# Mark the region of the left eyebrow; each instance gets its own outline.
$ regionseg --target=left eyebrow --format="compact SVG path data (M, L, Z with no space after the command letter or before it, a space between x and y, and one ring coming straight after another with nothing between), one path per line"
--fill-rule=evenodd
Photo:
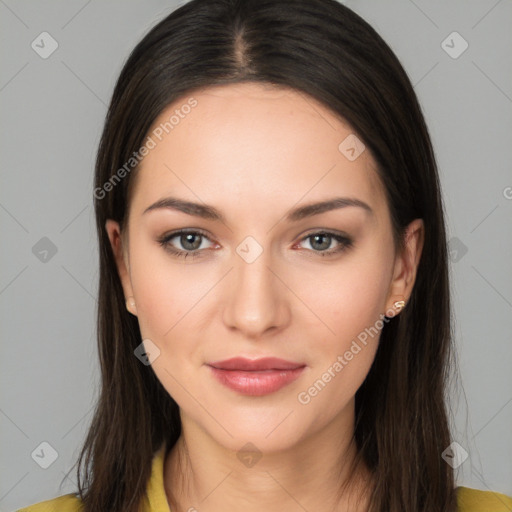
M340 197L320 202L308 204L297 208L289 212L286 216L287 222L296 222L308 217L316 215L333 210L348 207L359 207L363 209L372 216L374 213L371 207L366 203L356 198ZM167 197L157 201L144 210L143 214L156 209L173 209L194 216L225 223L225 218L219 210L212 206L188 201L172 197Z
M317 215L328 211L348 207L358 207L362 208L372 216L374 213L371 207L366 203L356 198L338 197L326 201L315 203L311 203L293 210L287 214L286 220L290 222L295 222L310 216Z

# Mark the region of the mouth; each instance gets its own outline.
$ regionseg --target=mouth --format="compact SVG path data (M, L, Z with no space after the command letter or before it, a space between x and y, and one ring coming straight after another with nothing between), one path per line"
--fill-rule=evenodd
M213 362L207 364L210 368L213 375L219 382L232 390L244 395L255 396L263 396L277 391L297 379L305 369L306 365L302 363L298 363L277 358L263 358L254 360L238 357L226 360Z

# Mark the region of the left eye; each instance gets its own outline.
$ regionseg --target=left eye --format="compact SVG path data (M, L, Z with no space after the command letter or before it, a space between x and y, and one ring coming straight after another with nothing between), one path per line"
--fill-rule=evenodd
M352 241L350 238L335 233L327 232L318 232L307 235L300 242L310 240L310 245L313 249L313 252L317 253L321 256L326 256L341 252L352 245ZM335 249L330 248L333 241L337 241L338 245Z

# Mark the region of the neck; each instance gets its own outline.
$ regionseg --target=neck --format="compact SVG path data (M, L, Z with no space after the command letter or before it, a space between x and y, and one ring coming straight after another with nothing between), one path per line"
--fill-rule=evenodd
M353 440L353 403L351 407L352 414L342 414L322 430L318 431L286 450L264 452L254 465L245 465L238 459L236 451L230 450L218 443L194 422L182 416L182 435L168 454L164 466L164 485L172 512L198 511L203 512L262 511L303 510L319 512L338 512L366 510L370 478L370 473L366 467L358 468L357 473L351 473L350 466L356 454L356 449ZM340 489L350 475L352 478L341 495Z

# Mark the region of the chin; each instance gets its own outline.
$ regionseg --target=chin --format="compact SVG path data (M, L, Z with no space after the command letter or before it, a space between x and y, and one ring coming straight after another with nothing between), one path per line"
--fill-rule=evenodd
M202 418L202 428L221 445L228 449L238 452L248 443L252 443L259 451L266 453L275 452L292 448L300 441L303 430L306 426L301 427L297 422L297 412L290 406L281 405L274 410L264 412L260 407L250 411L240 411L240 414L233 414L233 407L227 413L210 411L215 418L223 418L221 426L210 418ZM206 428L204 421L208 424Z

